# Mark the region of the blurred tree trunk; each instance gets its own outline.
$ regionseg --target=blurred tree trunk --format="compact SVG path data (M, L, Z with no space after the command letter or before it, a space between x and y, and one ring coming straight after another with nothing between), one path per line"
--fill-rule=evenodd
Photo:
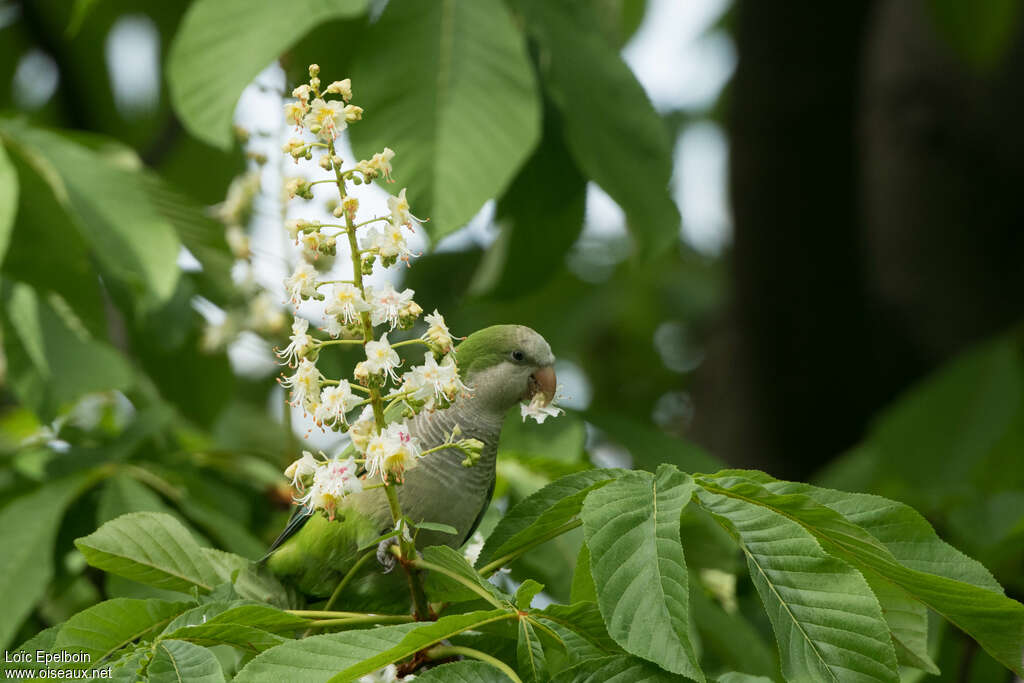
M765 468L779 476L803 478L861 438L870 418L903 387L966 345L1022 317L1024 286L1024 204L1018 196L1024 180L1021 40L993 74L972 75L937 35L922 1L884 0L873 3L841 3L823 11L817 2L764 3L751 0L738 5L736 36L739 60L730 99L731 192L735 221L732 308L718 344L713 344L697 382L695 437L736 463Z
M970 343L995 333L1024 314L1024 201L1020 198L1024 179L1024 92L1021 87L1024 63L1020 35L1000 65L990 73L979 73L966 66L939 35L923 1L890 0L880 4L867 45L862 116L862 180L870 296L877 309L878 350L883 354L894 341L924 369L930 368Z
M857 224L857 155L855 133L863 36L869 4L840 2L823 12L818 2L769 3L752 1L738 3L736 32L739 60L730 95L731 188L735 225L733 258L734 294L729 350L719 356L713 349L705 372L716 374L728 367L732 390L716 393L724 404L712 412L720 418L722 409L735 410L730 428L716 432L730 442L712 447L738 463L763 467L782 476L798 476L812 467L817 456L834 452L855 439L866 416L863 343L867 335L862 292Z

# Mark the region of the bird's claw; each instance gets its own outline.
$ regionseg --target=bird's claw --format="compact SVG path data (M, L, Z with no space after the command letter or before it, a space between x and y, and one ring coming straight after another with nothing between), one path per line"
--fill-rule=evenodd
M390 550L391 546L398 545L394 537L380 542L377 547L376 556L378 563L382 566L384 574L390 573L397 564L397 560L395 556Z

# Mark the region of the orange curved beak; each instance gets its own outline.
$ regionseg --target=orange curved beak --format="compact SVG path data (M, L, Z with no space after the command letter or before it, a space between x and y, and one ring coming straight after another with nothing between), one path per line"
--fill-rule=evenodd
M538 370L531 375L530 388L530 399L539 393L544 396L544 405L548 404L554 399L557 385L557 379L553 366L546 366Z

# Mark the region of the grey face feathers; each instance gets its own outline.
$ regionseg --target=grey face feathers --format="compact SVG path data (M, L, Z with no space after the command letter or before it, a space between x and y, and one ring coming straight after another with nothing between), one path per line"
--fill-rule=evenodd
M473 389L475 398L487 409L502 413L519 401L528 400L536 393L543 393L549 402L554 396L556 380L552 366L555 360L548 343L540 334L528 327L517 325L498 325L479 330L471 335L456 348L456 358L466 383Z

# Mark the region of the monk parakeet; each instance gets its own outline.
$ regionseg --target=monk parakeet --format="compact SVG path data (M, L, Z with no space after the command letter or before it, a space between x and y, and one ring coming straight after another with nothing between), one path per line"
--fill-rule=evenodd
M443 410L421 412L410 421L410 431L424 450L445 443L457 425L463 437L479 440L484 445L478 463L464 467L465 453L452 448L425 455L407 474L397 490L402 511L413 523L438 522L456 529L455 535L423 529L419 533L416 546L446 545L458 548L474 533L494 492L497 448L503 421L508 410L521 401L529 401L540 394L545 405L553 399L557 385L550 346L542 336L524 325L497 325L472 333L455 350L456 362L470 393ZM335 513L334 522L305 508L296 511L284 532L274 543L264 561L271 572L311 597L326 597L372 542L395 527L383 489L364 490L344 498ZM381 572L368 563L378 576Z

